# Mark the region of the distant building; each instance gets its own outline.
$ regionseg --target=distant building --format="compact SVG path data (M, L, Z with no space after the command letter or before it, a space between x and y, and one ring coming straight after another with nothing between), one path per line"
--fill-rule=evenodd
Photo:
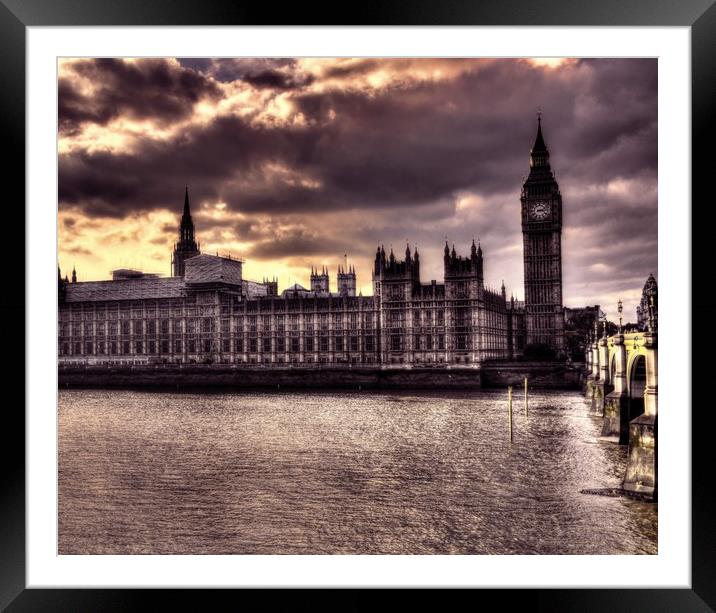
M526 329L525 318L526 314L524 301L515 300L512 296L510 301L506 302L508 313L507 322L508 328L507 332L509 355L509 359L515 359L523 355L526 343Z
M652 274L650 274L644 285L640 302L636 309L637 319L637 326L639 330L646 331L649 327L651 318L653 330L657 330L658 314L658 289L656 280Z
M162 277L119 270L111 281L69 283L59 276L59 364L227 363L265 366L327 364L479 367L483 360L507 358L519 353L524 337L524 311L512 299L508 307L504 293L485 288L482 276L482 250L473 244L469 259L445 251L445 284L420 282L419 255L406 250L407 262L385 257L384 248L377 252L374 277L376 295L366 297L324 291L325 284L312 291L296 283L276 296L276 281L255 282L243 278L242 261L203 253L184 260L184 277ZM508 337L512 330L517 341Z
M575 308L564 307L565 331L565 349L568 356L575 361L583 361L587 342L586 337L593 332L595 321L600 321L605 314L598 305Z

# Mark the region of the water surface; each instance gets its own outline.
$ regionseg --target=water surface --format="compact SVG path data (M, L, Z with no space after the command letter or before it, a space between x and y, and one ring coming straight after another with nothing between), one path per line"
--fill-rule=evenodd
M59 390L59 554L657 554L657 505L626 499L580 494L580 489L619 486L625 468L626 448L598 441L602 419L592 415L578 392L535 392L530 396L529 417L523 416L521 398L515 401L513 445L509 443L506 397L503 392L437 393L174 393L129 391Z

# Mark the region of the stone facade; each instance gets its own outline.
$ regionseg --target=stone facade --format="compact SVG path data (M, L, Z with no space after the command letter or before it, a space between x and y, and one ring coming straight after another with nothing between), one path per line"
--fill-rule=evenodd
M260 283L243 279L241 261L202 253L185 261L184 277L133 276L110 281L70 283L60 279L58 344L60 364L220 363L254 365L301 365L332 364L410 367L426 366L477 367L485 360L511 357L519 343L510 336L523 336L524 313L512 301L508 304L504 295L485 288L482 277L482 251L473 245L470 259L445 254L445 284L420 282L418 253L404 261L376 257L375 296L358 296L324 291L325 283L318 292L295 286L275 296L275 282Z
M417 248L413 254L407 245L404 260L398 260L392 251L387 257L383 246L377 250L374 263L373 278L374 297L379 310L381 334L380 349L381 363L391 365L451 365L476 368L484 361L492 359L508 359L511 355L511 348L518 346L509 336L510 331L518 331L523 322L513 301L509 309L504 292L498 293L485 287L483 277L483 250L473 242L469 257L458 256L453 244L451 252L446 242L444 253L444 284L439 284L433 280L422 284L420 277L420 258Z

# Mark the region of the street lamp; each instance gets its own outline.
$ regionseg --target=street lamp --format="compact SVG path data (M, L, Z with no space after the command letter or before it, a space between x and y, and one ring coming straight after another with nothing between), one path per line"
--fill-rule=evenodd
M618 302L619 323L619 334L623 333L622 332L622 319L623 305L621 299Z

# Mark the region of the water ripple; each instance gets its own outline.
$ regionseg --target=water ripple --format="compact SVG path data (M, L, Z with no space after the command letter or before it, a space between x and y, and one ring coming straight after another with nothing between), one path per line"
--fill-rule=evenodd
M570 392L533 393L528 417L524 417L520 400L515 403L513 445L509 443L505 394L496 392L435 394L425 393L288 393L202 394L61 390L59 408L59 552L65 554L624 554L657 553L657 506L627 499L581 494L580 489L618 488L626 461L626 448L598 441L601 425L578 394Z

